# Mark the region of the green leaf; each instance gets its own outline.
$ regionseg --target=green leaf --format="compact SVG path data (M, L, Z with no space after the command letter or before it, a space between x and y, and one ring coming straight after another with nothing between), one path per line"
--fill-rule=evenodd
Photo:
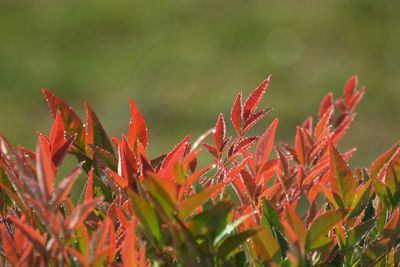
M331 186L333 193L341 199L345 207L350 207L352 203L357 190L356 180L355 180L353 175L349 167L344 159L337 150L331 142L329 142L330 160L330 180Z
M283 232L283 227L280 221L280 217L279 215L272 206L266 199L263 199L263 215L262 219L263 225L267 225L270 229L272 232L273 228L279 229L278 230L281 232Z
M386 185L389 189L392 195L394 196L398 190L400 183L399 178L400 180L400 148L392 157L388 163L384 167L382 170L382 180ZM397 203L393 203L393 206L397 205Z
M146 234L151 240L153 235L156 240L160 240L161 236L160 226L156 211L148 202L137 194L130 190L128 190L128 194L130 198L133 210L134 210L135 214L140 222L143 226Z
M258 229L251 229L236 234L228 237L219 245L218 250L218 256L224 259L236 249L238 249L241 244L254 235L260 230Z
M362 187L358 189L351 206L350 209L351 210L347 218L348 219L350 219L358 215L364 210L366 205L367 205L369 199L371 183L371 180L368 180Z
M222 188L226 185L222 183L208 188L198 193L183 201L179 206L179 215L178 215L181 220L184 220L191 215L194 210L208 200L209 200L212 195L222 189Z
M286 205L286 220L289 225L293 230L295 232L296 236L301 243L303 245L304 245L306 240L307 230L304 224L299 216L296 212L294 208L294 207L288 205L287 207Z
M228 235L232 233L240 224L250 217L257 213L257 211L255 211L241 217L235 221L230 224L227 224L226 226L221 233L218 234L214 241L214 246L215 246L223 239Z
M329 231L342 219L342 214L340 210L333 210L325 213L320 216L314 220L307 234L307 238L306 247L311 250L320 247L321 243L320 244L321 239L324 239ZM326 242L322 242L322 244L326 244Z
M104 149L114 155L114 151L110 141L99 119L96 114L93 110L91 106L86 102L84 102L84 104L86 111L86 119L85 136L86 146L94 144L95 145Z
M274 236L271 231L270 232L268 228L264 228L261 230L256 234L252 237L253 245L256 253L260 258L262 262L268 261L272 259L277 260L279 260L280 255L279 251L280 247L278 243L275 239Z
M382 182L377 178L373 176L371 176L371 179L374 185L375 191L377 194L379 198L385 206L387 208L391 208L392 204L392 198L391 193L388 187Z
M149 192L158 202L164 210L167 215L172 219L175 208L175 203L177 194L176 193L176 189L175 185L171 182L162 178L151 175L146 177L148 178L143 184Z
M348 232L346 246L350 248L350 247L354 246L360 242L364 237L376 224L376 220L375 219L371 219L369 220L364 222L356 226Z
M204 210L200 213L192 217L190 220L189 228L192 233L196 233L200 235L206 233L207 237L207 240L214 240L217 235L223 230L228 223L228 217L230 213L234 207L234 203L229 201L219 201L210 208Z

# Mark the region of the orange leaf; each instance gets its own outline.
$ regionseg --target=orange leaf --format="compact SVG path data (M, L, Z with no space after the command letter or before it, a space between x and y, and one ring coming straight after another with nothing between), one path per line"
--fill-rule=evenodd
M148 132L146 124L144 119L138 108L132 99L130 99L130 105L131 117L128 138L129 142L132 147L135 148L136 146L137 141L139 141L143 146L146 150L148 143Z
M136 233L136 218L133 217L130 223L128 228L125 233L125 237L122 246L121 256L122 258L123 266L128 267L137 267L139 266L138 259L137 242L138 244Z

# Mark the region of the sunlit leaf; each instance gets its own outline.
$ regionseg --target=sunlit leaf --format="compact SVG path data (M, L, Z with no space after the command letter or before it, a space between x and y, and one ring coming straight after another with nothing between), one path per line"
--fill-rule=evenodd
M144 119L138 108L132 99L130 99L130 105L131 117L129 130L128 139L130 144L134 149L136 146L136 142L139 141L143 146L146 150L148 143L148 132L146 124Z
M62 116L64 123L65 129L68 134L72 136L76 134L77 136L74 143L79 150L84 153L86 149L85 138L85 132L82 121L73 109L69 106L62 100L50 92L46 89L42 89L44 95L49 107L51 114L55 119L58 109Z
M243 114L242 97L242 92L240 92L235 101L231 110L231 120L233 125L235 129L238 134L241 133L242 122L243 118Z
M307 237L306 246L310 250L318 248L318 242L325 237L330 230L342 219L342 212L339 210L332 210L326 212L320 216L315 219L312 223L307 233Z
M333 194L339 197L343 203L345 207L350 207L352 203L357 190L356 181L349 167L346 162L331 142L329 143L330 159L330 183L332 190Z
M268 86L270 80L270 76L260 84L250 95L245 102L243 108L243 116L246 121L252 115L254 110L256 109L260 102Z
M223 189L225 185L224 184L220 184L207 188L200 192L195 194L182 202L179 206L179 217L181 220L185 220L194 210L208 200L209 200L212 195L219 191Z

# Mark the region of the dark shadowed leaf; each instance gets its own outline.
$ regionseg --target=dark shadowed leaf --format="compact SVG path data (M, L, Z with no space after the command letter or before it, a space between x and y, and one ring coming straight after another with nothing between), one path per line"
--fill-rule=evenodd
M222 258L223 259L229 256L229 254L235 251L236 250L240 249L240 245L253 236L260 230L258 229L249 229L251 230L246 230L242 232L232 235L228 237L224 240L222 242L218 247L218 253L217 251L218 256Z
M106 150L112 154L114 154L113 148L107 134L106 133L99 119L95 113L90 105L86 102L84 102L84 104L86 111L86 119L85 134L86 146L93 145L95 145L102 148Z

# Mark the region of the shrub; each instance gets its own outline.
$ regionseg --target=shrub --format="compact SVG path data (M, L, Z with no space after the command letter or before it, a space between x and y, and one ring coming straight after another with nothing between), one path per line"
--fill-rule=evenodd
M148 137L146 123L134 102L130 100L131 119L127 135L109 139L98 118L89 104L85 103L86 115L85 125L70 106L44 88L43 92L55 121L48 136L39 132L36 150L31 151L21 146L15 148L1 135L1 175L0 192L2 265L47 266L312 266L342 265L347 266L397 265L399 261L400 213L399 207L400 143L395 145L377 159L369 169L350 169L347 163L355 149L341 153L336 147L355 117L355 110L366 89L357 90L357 77L352 77L345 86L343 97L335 99L330 92L321 103L315 126L310 116L296 130L294 146L274 141L279 119L274 119L261 136L249 136L249 130L268 113L270 109L257 110L269 82L269 78L262 82L244 102L240 92L233 105L229 117L236 133L228 137L224 115L220 114L213 130L209 131L193 143L188 135L169 152L152 160L147 155ZM80 164L58 183L55 177L67 153L75 156ZM86 183L78 200L70 199L71 188L82 172ZM209 165L198 166L198 156L207 150L213 158Z

